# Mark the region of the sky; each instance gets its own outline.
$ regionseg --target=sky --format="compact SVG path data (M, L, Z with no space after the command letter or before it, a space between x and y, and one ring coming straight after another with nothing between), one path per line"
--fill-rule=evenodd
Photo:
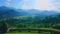
M32 9L45 10L55 10L60 11L60 0L0 0L0 6L4 6L13 7L14 8L27 10L28 9Z

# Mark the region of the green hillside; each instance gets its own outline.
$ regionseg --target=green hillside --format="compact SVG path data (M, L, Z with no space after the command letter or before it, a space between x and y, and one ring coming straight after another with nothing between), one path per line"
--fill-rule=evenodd
M60 20L60 15L56 15L56 16L49 16L49 17L45 17L45 18L39 18L38 20L35 15L32 15L32 16L17 16L17 17L13 17L13 18L4 18L4 19L0 19L0 26L2 26L3 25L3 23L7 23L7 24L9 28L8 29L10 30L8 32L12 32L7 34L12 34L12 33L15 34L15 33L13 33L15 29L16 30L15 32L19 32L18 34L21 32L18 31L17 29L19 29L19 28L28 28L28 29L37 28L43 31L43 33L40 34L43 34L46 33L47 34L48 33L48 34L50 34L50 32L47 32L47 33L45 32L44 31L49 30L50 29L51 31L57 31L57 32L60 32L60 21L59 20ZM36 34L38 33L38 31L37 32L35 30ZM27 32L22 30L22 32ZM29 31L26 34L28 33L30 34ZM46 29L47 27L48 29ZM12 31L10 31L11 29ZM23 34L23 33L20 33ZM33 34L31 33L31 34ZM56 29L56 30L55 30ZM43 30L44 30L44 31ZM25 34L25 33L24 33Z

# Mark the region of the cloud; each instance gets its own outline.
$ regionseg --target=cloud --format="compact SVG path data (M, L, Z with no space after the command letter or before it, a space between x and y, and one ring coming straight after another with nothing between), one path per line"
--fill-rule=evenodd
M23 0L22 8L25 9L25 8L28 9L33 9L44 10L54 10L56 8L51 4L51 0Z
M54 4L55 10L60 11L60 0L53 0L52 2L53 6Z
M35 7L36 9L45 10L52 10L53 8L52 3L51 5L50 0L35 0Z
M23 4L21 8L22 9L28 9L29 7L28 6Z
M6 0L6 2L5 2L7 6L9 6L11 1L12 0Z
M32 0L23 0L22 3L23 1L21 8L22 9L28 9L32 6L29 6L31 2L30 1Z
M8 5L10 5L17 8L22 9L32 9L45 10L60 10L60 1L58 0L6 0L6 5L10 6ZM10 4L10 2L11 2L11 3Z
M24 2L28 2L30 0L23 0Z

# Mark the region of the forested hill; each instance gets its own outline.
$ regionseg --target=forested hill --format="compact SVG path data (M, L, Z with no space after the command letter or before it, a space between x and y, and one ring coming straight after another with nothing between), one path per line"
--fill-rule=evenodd
M9 7L5 7L4 5L3 7L0 7L0 25L2 25L2 23L8 23L9 25L15 26L15 27L23 27L23 28L28 26L28 27L36 27L37 26L37 27L52 27L60 24L60 13L57 12L57 11L52 11L52 10L51 11L45 10L42 11L42 10L35 10L35 9L31 9L31 10L21 10L21 9L9 8ZM26 25L28 25L26 26ZM37 25L35 26L35 25ZM34 25L33 25L34 24ZM30 26L29 26L30 25Z
M36 15L38 19L38 16L40 18L52 15L57 15L58 12L56 12L52 10L51 11L45 10L37 10L33 9L27 10L17 9L9 7L3 6L1 6L0 9L0 18L5 18L10 17L23 16L30 15L28 16Z
M3 6L1 7L0 8L0 18L5 18L10 17L21 16L27 15L28 13L22 10L18 11L17 10L17 9L12 8Z
M60 23L59 19L60 17L56 15L59 15L59 13L55 11L50 10L52 11L44 10L34 10L36 9L26 10L18 9L7 7L3 6L1 7L0 8L0 21L3 22L8 22L10 24L14 24L19 23L17 24L22 23L38 23L36 24L41 23L55 23L55 21L58 23Z

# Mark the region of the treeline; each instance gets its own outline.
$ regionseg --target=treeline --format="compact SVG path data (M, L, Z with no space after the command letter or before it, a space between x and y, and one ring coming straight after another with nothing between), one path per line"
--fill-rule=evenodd
M24 16L11 18L5 19L7 20L0 21L0 23L7 23L13 27L20 28L38 28L47 27L48 28L49 27L60 26L60 14L55 16L50 16L43 18L37 17L40 19L37 19L36 15L35 17L33 16Z

